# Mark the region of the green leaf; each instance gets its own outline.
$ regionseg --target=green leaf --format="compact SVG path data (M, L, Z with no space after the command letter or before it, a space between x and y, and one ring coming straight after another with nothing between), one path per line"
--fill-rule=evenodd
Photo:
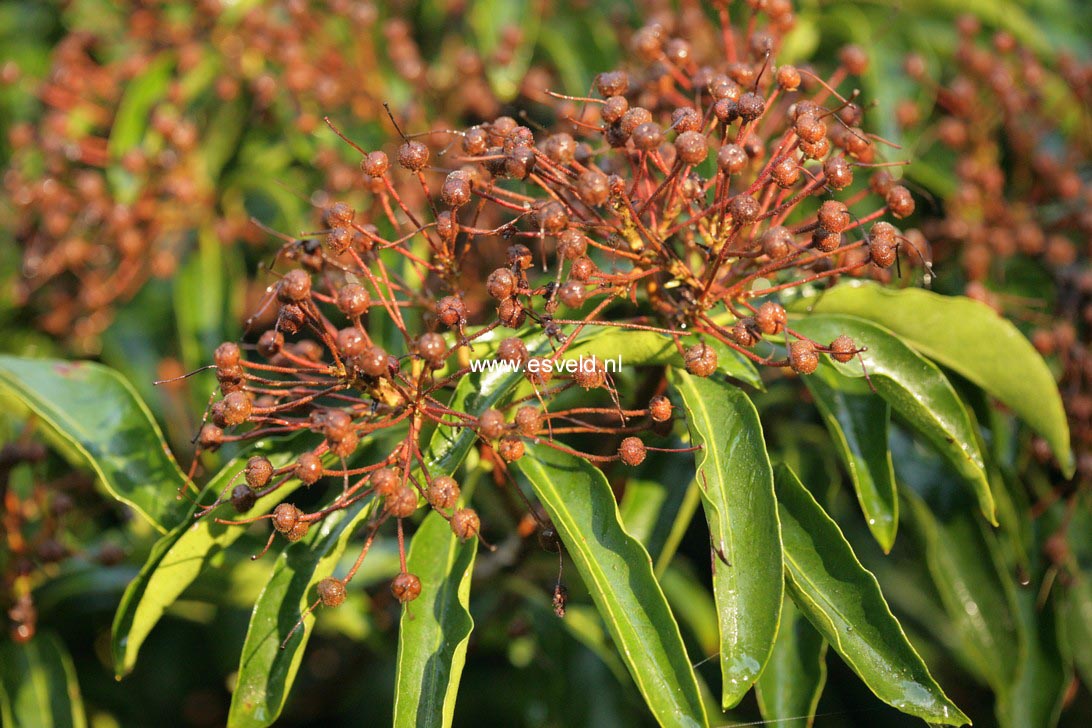
M984 304L965 297L944 296L920 289L891 290L874 284L838 285L818 298L802 301L797 307L809 306L814 312L848 314L868 319L885 327L923 354L957 372L1001 401L1046 439L1066 474L1072 475L1074 464L1066 415L1053 375L1035 349L1013 324Z
M933 453L916 449L904 438L892 438L892 450L898 464L897 471L900 482L909 487L903 491L923 543L927 566L948 616L955 627L965 654L978 673L998 692L1014 680L1018 666L1023 663L1026 638L1017 617L1016 594L1012 579L1007 577L996 534L980 521L966 492L958 487L957 476Z
M785 554L785 572L788 592L799 609L878 698L903 712L931 722L949 725L962 725L971 722L945 695L933 679L885 601L874 576L863 567L837 525L787 467L780 465L775 469L775 486L778 500Z
M116 674L119 679L132 670L143 642L165 612L213 561L245 533L246 527L218 523L211 515L193 520L194 505L188 517L154 545L141 571L126 589L114 618L112 633L112 649ZM241 473L249 457L239 457L228 464L208 482L202 502L210 502ZM299 481L290 481L258 501L248 514L238 515L237 519L267 512L299 486ZM280 450L265 453L276 469L292 460L293 453ZM234 511L219 509L214 516L224 519L234 516Z
M140 75L127 84L125 92L117 109L108 144L108 149L112 159L118 160L127 152L140 143L148 126L153 107L166 96L174 64L173 58L168 53L163 53L148 65Z
M665 569L701 500L693 480L694 460L687 452L648 459L637 471L636 476L627 479L619 508L626 530L641 542L654 560L657 575L663 575L660 565L663 558ZM679 487L679 483L690 483L689 487Z
M87 724L75 670L67 650L57 637L48 632L38 634L28 642L22 644L6 641L0 644L0 715L6 728L83 728Z
M671 369L669 380L682 397L693 445L702 447L696 454L697 480L710 532L713 569L713 589L719 617L723 709L735 706L759 677L773 649L783 600L782 549L772 472L757 411L747 396L735 386L714 379L694 377L682 370Z
M764 719L782 728L804 728L812 725L826 679L827 671L825 658L828 644L809 622L797 611L790 599L786 598L782 611L780 626L772 655L756 686L756 693L760 710Z
M1019 618L1028 637L1027 657L1018 665L1017 679L1009 688L999 694L996 708L999 722L1003 728L1049 728L1058 724L1066 692L1072 678L1071 670L1067 666L1059 648L1054 597L1041 607L1036 604L1039 588L1021 589L1017 595ZM1041 582L1035 581L1036 588Z
M1068 590L1066 610L1066 630L1069 646L1073 656L1073 660L1087 689L1092 691L1092 581L1088 572L1081 572L1076 575L1074 582Z
M707 722L696 679L677 625L651 567L651 561L645 549L623 529L612 493L602 472L585 461L542 445L531 445L524 457L512 464L514 472L531 485L558 530L559 535L591 595L618 650L651 712L662 725L703 726Z
M113 370L95 363L0 356L0 397L39 418L51 443L67 456L72 465L90 467L111 496L131 507L163 534L185 517L186 505L175 496L186 481L164 440L161 432L144 403L126 380Z
M887 443L887 435L891 406L883 399L844 385L847 380L824 363L814 374L803 378L817 405L841 459L848 471L869 529L885 553L889 552L895 540L898 520L898 503L892 462Z
M908 347L889 331L858 317L841 315L813 315L793 323L797 331L819 342L829 342L841 334L849 335L858 346L868 347L861 355L863 366L856 358L847 363L828 362L845 377L862 379L866 371L877 393L889 403L894 411L929 439L967 481L976 495L983 514L996 526L995 506L970 416L951 384L938 367Z
M307 615L290 640L285 641L305 611L317 599L313 587L322 579L331 576L353 533L374 512L377 499L356 502L342 510L332 512L303 540L289 545L278 557L268 582L254 606L243 647L237 679L228 717L228 726L267 726L275 721L282 709L298 669L315 620L313 613Z
M469 611L469 593L477 546L476 539L461 544L441 514L432 511L413 536L407 559L407 570L420 578L422 587L420 597L404 609L401 617L394 697L394 725L399 726L451 726L455 703L473 621Z

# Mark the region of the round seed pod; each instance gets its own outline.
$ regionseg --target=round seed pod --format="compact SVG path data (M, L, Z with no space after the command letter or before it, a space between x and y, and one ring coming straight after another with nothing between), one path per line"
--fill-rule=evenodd
M562 304L570 308L578 308L583 305L586 300L586 292L584 287L581 283L571 280L561 285L557 293L558 298Z
M850 361L857 354L857 348L855 342L849 337L843 334L838 336L830 345L831 353L831 357L837 361L843 363Z
M464 508L455 511L451 519L450 524L452 531L461 541L465 541L476 536L480 530L480 520L477 514L474 510L468 508Z
M472 190L470 176L465 170L455 170L448 174L441 188L440 197L443 203L453 208L459 207L469 202L472 195Z
M428 165L429 157L429 149L423 144L413 139L402 144L398 151L398 161L399 165L408 170L416 172L422 170Z
M397 518L406 518L412 516L416 511L418 507L418 495L416 490L410 486L398 486L392 493L384 498L385 507L389 514Z
M523 441L517 436L511 435L502 439L498 445L497 450L500 455L505 461L510 462L520 459L524 455L525 447Z
M311 279L309 274L302 269L297 268L287 272L277 286L277 298L283 303L297 303L309 298L311 291Z
M504 416L500 411L491 408L482 413L479 417L478 429L481 436L489 440L493 440L499 438L504 432L507 426Z
M744 317L736 322L730 331L731 337L736 344L749 348L755 346L761 339L760 331L757 323L754 317Z
M630 436L622 440L618 452L619 456L623 463L630 466L635 466L639 465L645 460L647 453L645 445L639 438Z
M665 422L671 419L672 413L672 405L669 399L662 395L657 395L650 400L649 409L651 419L655 422Z
M358 317L367 312L370 306L370 296L367 290L359 284L350 283L342 286L338 289L336 301L337 306L340 311L350 317Z
M688 131L677 135L674 145L678 157L684 164L692 166L697 165L704 161L708 154L708 142L705 136L699 132L693 131Z
M529 353L525 344L521 339L514 337L510 337L501 341L498 347L497 358L502 361L508 362L514 365L522 365L527 361Z
M526 405L521 407L516 411L515 422L517 430L525 437L532 437L543 427L543 418L538 409L532 406Z
M369 479L369 483L375 494L381 497L386 498L392 494L401 484L401 480L398 472L393 468L389 467L385 467L377 470L372 473Z
M809 374L815 371L819 362L819 358L814 345L811 341L805 340L798 340L792 342L789 347L789 355L790 365L793 370L800 374Z
M316 586L317 593L323 605L329 607L336 607L342 604L346 597L346 585L342 580L332 577L328 577L321 580Z
M452 295L443 297L439 302L437 306L437 315L439 319L445 326L452 327L463 326L466 322L466 314L467 312L465 304L461 298L457 296Z
M223 421L228 426L237 426L247 421L252 413L252 404L248 395L243 390L237 390L227 394L222 401L223 407Z
M299 520L289 531L284 534L286 539L290 542L294 543L299 541L306 536L310 528L310 521Z
M373 377L381 377L389 374L389 357L386 351L380 347L373 345L365 349L356 359L357 366L367 375Z
M275 530L283 534L290 532L297 524L303 516L302 511L294 505L289 503L280 503L274 509L272 515L272 523Z
M787 322L787 315L785 310L779 303L768 301L761 305L755 316L755 320L762 333L766 335L775 335L782 332Z
M247 485L252 489L257 490L263 488L270 482L274 469L270 461L265 456L252 456L248 460L244 470L244 475Z
M717 354L713 348L704 342L700 342L687 348L684 353L685 366L688 372L698 377L708 377L716 371L718 360Z
M318 481L322 476L323 470L323 465L320 457L312 452L305 452L299 458L293 472L294 476L300 480L304 485L311 485Z
M426 490L426 498L432 508L446 510L454 507L457 502L461 492L457 481L449 476L440 476L432 479Z
M442 335L435 333L424 333L417 339L416 346L417 354L428 363L431 367L436 368L442 367L447 355L447 345Z
M244 484L239 484L233 489L230 500L232 505L236 512L241 513L245 513L252 509L256 503L257 497L254 491Z
M401 573L394 578L391 584L391 591L393 595L399 602L404 604L412 601L418 598L421 591L421 583L418 577L409 573Z

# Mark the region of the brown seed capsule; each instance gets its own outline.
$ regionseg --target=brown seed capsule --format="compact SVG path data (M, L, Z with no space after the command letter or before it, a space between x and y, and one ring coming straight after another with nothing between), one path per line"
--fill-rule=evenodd
M820 142L826 137L827 131L827 126L817 115L810 113L805 113L796 117L793 123L794 131L801 140L810 144L815 144Z
M581 283L571 280L561 285L557 293L558 298L562 304L570 308L578 308L583 305L586 299L586 292L584 287Z
M738 174L746 168L749 160L745 151L741 146L734 144L726 144L718 150L717 157L717 164L719 169L726 174L732 175Z
M692 166L697 165L704 161L708 154L708 143L706 137L699 132L694 131L682 132L677 136L674 145L678 157L684 164Z
M311 485L318 481L322 476L323 470L323 465L320 457L314 453L310 452L305 452L299 458L293 472L294 476L300 480L304 485Z
M754 317L744 317L736 322L730 331L731 337L736 344L749 348L755 346L761 339L761 334L759 330L758 325Z
M476 536L480 530L480 520L476 512L472 509L464 508L455 511L451 519L450 524L452 531L461 541L465 541Z
M506 424L504 416L500 411L491 408L482 413L479 417L478 429L480 435L486 439L491 440L499 438L504 432L506 428Z
M528 360L528 349L523 341L515 337L510 337L501 341L498 347L497 354L498 360L508 362L515 365L522 365Z
M342 604L346 597L346 585L342 580L332 577L328 577L321 580L316 586L317 593L323 605L329 607L336 607Z
M830 232L835 233L840 233L846 230L851 222L851 217L848 209L844 202L834 200L826 200L820 207L817 218L821 227Z
M285 341L282 333L273 329L269 329L260 336L257 345L257 349L260 355L267 358L271 358L277 355L282 350Z
M684 357L685 367L689 373L701 377L708 377L717 370L718 358L714 349L702 341L689 347L685 350Z
M595 79L595 84L597 92L603 97L619 96L624 94L628 91L629 85L629 79L626 71L617 70L599 73Z
M506 299L510 297L515 293L518 283L516 276L508 268L498 268L491 273L488 277L486 283L487 292L494 298L500 300Z
M738 112L741 119L745 122L751 122L759 118L765 112L766 104L765 99L757 93L750 92L742 95L738 102Z
M775 335L782 332L787 322L787 315L785 310L779 303L768 301L761 305L755 316L755 320L760 331L766 335Z
M367 346L367 343L361 331L354 327L348 327L338 331L336 338L336 343L338 350L344 358L349 358L356 357L364 352Z
M460 488L456 480L449 476L440 476L432 479L426 490L426 498L432 508L446 510L454 507L460 495Z
M385 498L389 497L400 485L400 478L398 473L394 468L384 467L373 472L369 480L370 485L376 495Z
M568 589L563 585L559 583L555 585L552 597L552 604L555 614L559 618L563 618L566 612L567 601L568 597Z
M390 515L397 518L406 518L413 515L416 511L418 507L418 493L412 486L398 486L393 492L384 498L385 506Z
M505 461L510 462L520 459L523 455L525 449L523 441L517 436L512 435L504 438L498 444L497 450L500 455Z
M838 336L830 345L831 353L831 357L837 361L843 363L850 361L857 354L857 348L854 341L848 336L843 334Z
M683 106L675 109L672 114L671 126L677 133L692 132L700 132L703 126L703 117L697 110L689 106Z
M218 368L233 368L239 365L241 357L241 352L239 346L232 342L224 342L217 347L214 353L214 362Z
M572 380L579 386L586 390L596 389L602 387L606 384L606 374L602 363L594 358L588 359L579 359L577 370L572 373Z
M609 196L608 177L600 171L594 169L583 172L577 182L577 194L584 203L594 207L604 204Z
M613 96L606 99L601 111L601 116L604 122L612 125L618 123L629 109L629 105L627 99L623 96Z
M418 339L416 346L417 354L428 363L431 367L436 368L442 367L447 354L447 345L442 335L430 332L421 335Z
M788 255L792 252L794 242L792 233L786 228L782 226L776 226L768 229L760 236L759 241L764 253L774 260L778 260Z
M559 256L566 260L573 260L585 254L587 249L587 241L584 235L577 230L571 228L566 230L558 237L557 250Z
M814 345L811 341L805 340L796 340L791 343L789 347L789 355L790 365L793 370L800 374L809 374L815 371L819 362L819 358Z
M741 226L751 223L758 217L761 207L759 202L753 197L747 194L741 193L732 198L728 205L728 211L732 216L734 225Z
M239 484L233 489L230 500L233 507L238 513L244 513L250 510L255 505L257 498L256 494L247 485Z
M623 463L630 466L635 466L639 465L645 460L647 453L645 445L639 438L631 436L622 440L618 452L619 456Z
M288 533L295 527L304 514L294 504L286 503L280 503L274 509L272 515L272 523L275 530L281 533Z
M370 296L365 288L358 284L349 283L342 286L337 292L337 306L340 311L351 317L357 317L367 312L370 306Z
M427 166L429 159L429 149L423 144L414 140L410 140L401 145L398 152L398 163L407 170L414 171L419 171L423 169Z
M445 326L452 327L463 326L466 322L466 305L460 297L452 295L441 298L437 306L437 315L439 319Z
M518 328L523 325L526 319L526 311L517 299L513 298L506 298L500 302L497 308L498 319L502 325L511 328Z
M223 421L228 426L236 426L245 422L249 419L252 411L252 404L247 394L241 390L228 393L222 401L223 407Z
M361 167L365 174L372 177L380 177L384 175L389 168L389 161L387 155L381 151L374 151L367 154L361 162Z
M341 439L331 443L330 450L334 455L340 458L348 458L356 449L359 444L359 438L355 432L350 431L346 436Z
M526 437L532 437L543 427L543 419L541 414L538 409L532 406L526 405L518 408L514 421L519 432Z
M290 542L294 543L299 541L306 536L309 531L310 525L309 521L300 520L287 532L285 534L285 538Z
M665 422L671 419L672 413L672 405L669 399L662 395L657 395L650 400L649 409L651 419L655 422Z
M656 149L663 143L663 132L660 126L654 122L648 122L637 127L634 131L632 138L635 146L638 150L648 152Z
M311 291L311 279L309 274L302 269L297 268L287 272L278 284L277 291L278 300L284 303L297 303L309 298Z
M897 185L890 188L885 195L885 201L888 208L894 217L901 219L907 217L913 213L915 208L915 204L912 196L908 189L900 185Z
M770 175L774 182L780 187L787 190L799 181L801 174L801 168L797 161L791 157L787 156L779 159L773 166Z
M823 252L831 252L837 249L841 244L842 234L831 232L820 227L814 230L812 234L812 243L815 248Z
M797 90L801 82L801 77L799 71L793 66L789 65L785 65L778 68L776 76L776 80L778 85L783 91L790 92Z
M884 269L889 267L895 262L897 255L897 245L880 239L874 239L869 247L869 255L871 262L880 268Z
M464 205L470 201L472 192L470 176L468 172L461 170L455 170L448 174L441 188L440 197L443 203L454 208Z
M570 274L573 279L582 282L588 282L599 271L596 265L587 255L582 255L573 260L570 270Z
M255 490L263 488L268 484L271 479L274 470L270 461L263 456L252 456L247 462L244 470L244 474L247 484L250 488Z
M843 190L852 184L854 178L851 166L844 157L839 156L828 158L824 163L823 167L827 185L836 190Z
M532 267L534 263L532 252L527 246L521 244L517 244L509 247L506 252L506 257L509 267L513 270L526 270Z
M357 366L367 375L373 377L380 377L389 374L389 357L386 351L380 347L374 345L365 349L356 359Z
M421 583L418 577L409 573L401 573L394 578L391 584L391 591L395 598L401 603L411 602L419 597L421 590Z
M214 449L220 446L223 442L223 432L221 428L211 424L206 424L201 429L199 433L198 440L199 445L205 449Z

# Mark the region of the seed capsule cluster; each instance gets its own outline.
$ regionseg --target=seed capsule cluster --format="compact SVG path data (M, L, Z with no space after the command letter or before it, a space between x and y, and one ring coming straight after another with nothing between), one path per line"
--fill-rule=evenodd
M286 466L248 465L247 488L261 498L296 480L311 489L327 480L341 487L325 506L308 514L287 503L247 520L271 519L274 537L297 540L326 515L369 497L381 500L369 533L395 520L401 549L404 522L427 506L447 519L457 539L479 538L486 525L463 501L457 472L431 472L425 437L435 426L474 434L482 458L503 483L509 464L526 456L528 443L558 449L600 464L639 467L653 450L646 437L670 432L674 412L661 375L641 397L621 392L601 359L572 371L554 367L593 331L614 330L624 336L658 335L677 350L679 361L694 377L714 376L727 349L763 366L810 374L825 356L847 362L860 351L845 335L832 342L813 342L794 331L778 295L801 285L822 285L844 275L889 275L903 237L883 216L905 217L913 212L913 198L883 170L886 143L862 130L862 108L838 88L868 63L861 49L847 48L830 78L774 62L788 6L772 2L742 31L727 23L707 58L659 22L641 28L630 41L641 65L600 73L588 98L550 94L553 128L544 132L504 115L468 128L417 133L392 122L396 142L379 150L361 147L346 133L342 139L359 153L360 185L370 192L365 206L337 202L321 208L320 233L307 240L287 238L274 267L277 276L255 314L246 344L222 344L213 357L222 397L212 404L197 441L203 449L307 429L321 437L321 443ZM474 411L450 403L453 388L471 374L473 361L489 358L521 366L525 383L512 402ZM359 463L362 442L393 427L405 435L385 456ZM390 588L400 603L416 598L422 585L404 566ZM244 513L254 504L241 493L231 504ZM315 604L337 601L327 585Z
M1061 383L1082 482L1092 483L1092 271L1088 266L1092 253L1092 139L1087 130L1092 127L1092 64L1063 53L1043 59L1006 32L987 33L970 15L957 20L959 39L953 68L932 70L923 58L912 54L903 62L906 73L934 94L933 142L954 156L955 191L944 201L943 214L926 216L920 233L934 245L939 260L958 263L964 292L1019 320L1036 320L1031 336L1041 354L1058 358ZM1006 281L1026 275L1029 268L1042 270L1055 287L1055 308L1047 318L1021 298L1005 296ZM923 110L918 103L906 101L898 113L904 122L916 123ZM1036 450L1049 461L1049 449L1039 442Z

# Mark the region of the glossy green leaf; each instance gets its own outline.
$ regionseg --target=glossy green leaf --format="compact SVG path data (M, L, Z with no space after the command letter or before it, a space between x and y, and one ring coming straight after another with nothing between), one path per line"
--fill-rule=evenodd
M1042 606L1036 604L1039 588L1021 590L1017 593L1018 615L1028 636L1026 657L1018 666L1016 679L1008 689L999 693L996 708L999 723L1004 728L1050 728L1058 724L1065 696L1072 679L1072 671L1066 663L1059 646L1054 597ZM1041 582L1035 580L1036 588Z
M620 654L652 714L664 726L704 726L706 720L698 686L677 625L653 572L648 552L623 529L612 493L602 472L585 461L542 445L531 445L524 457L512 464L513 471L530 484L555 525L568 553L593 599Z
M624 492L619 507L625 529L645 546L657 567L657 575L661 574L660 559L667 555L667 562L677 546L676 531L685 531L700 501L696 486L693 482L694 468L693 457L685 452L647 459L640 467L634 477L627 478ZM680 487L680 483L690 483L692 487ZM680 521L684 522L679 528L675 525Z
M929 291L912 288L897 290L862 283L836 286L816 299L810 299L797 304L818 312L856 315L882 325L923 354L957 372L1004 403L1047 440L1063 468L1071 474L1074 465L1067 419L1054 378L1043 359L1015 326L984 304L965 297L943 296Z
M163 53L146 67L140 75L127 84L112 125L108 147L112 159L118 160L127 152L140 143L148 126L153 107L166 97L175 60L169 54Z
M869 529L886 554L895 542L898 520L898 503L893 467L887 441L887 434L890 417L890 405L884 400L854 386L845 386L850 380L840 376L824 363L814 374L803 378L817 405L841 459L848 471Z
M278 557L267 584L254 606L242 651L237 679L227 723L232 727L271 725L280 714L298 669L315 620L313 613L303 618L302 626L288 639L289 635L305 611L317 598L313 587L322 579L331 576L350 538L375 510L376 499L368 499L331 513L303 540L288 546Z
M219 523L212 517L193 519L194 507L188 517L155 544L139 574L127 587L114 618L112 634L112 648L115 672L119 678L129 673L134 667L140 647L164 613L213 561L245 533L245 527ZM299 486L299 481L292 480L258 501L248 514L237 515L229 508L220 508L214 515L222 519L240 519L267 512ZM246 457L240 457L225 466L207 485L201 502L211 502L240 474L252 452L248 452ZM282 451L266 453L275 467L281 467L292 458L293 453Z
M185 479L146 406L126 380L113 370L92 362L73 362L0 356L0 398L38 417L51 441L74 465L90 467L111 495L132 508L163 534L185 517L186 504L175 496Z
M785 728L809 728L812 724L827 676L826 657L828 643L797 610L787 597L782 610L780 626L772 655L756 686L756 693L761 713L765 720Z
M0 715L6 728L83 728L87 723L74 667L67 649L54 634L41 632L24 645L8 641L0 643Z
M782 545L770 464L757 411L747 396L733 385L710 378L694 377L684 371L672 368L668 379L682 398L693 445L702 447L696 454L697 479L712 543L713 589L719 617L723 709L736 705L756 681L770 656L777 631L784 590L782 574Z
M659 576L659 581L671 608L684 630L692 635L700 651L700 659L719 654L719 621L715 602L707 587L685 560L681 558L677 560Z
M928 569L968 660L996 691L1013 682L1018 666L1024 661L1025 637L1017 616L1016 595L1013 580L1006 573L997 537L978 517L968 494L958 486L958 477L933 453L916 446L905 437L897 437L893 433L892 451L898 464L896 469L900 482L909 487L903 490L923 545Z
M469 593L477 546L476 539L461 544L453 533L449 524L438 512L431 512L413 536L407 559L407 570L421 578L421 596L403 610L400 626L394 701L394 725L399 726L450 726L473 621L469 611Z
M837 525L787 467L780 465L775 469L775 486L778 500L784 546L786 582L790 596L798 608L880 700L906 713L934 723L961 725L971 722L944 694L907 638L900 624L892 614L873 575L863 567Z
M951 384L937 366L912 350L889 331L858 317L841 315L813 315L792 323L797 331L819 342L829 342L841 334L849 335L857 344L869 349L861 355L863 364L855 358L845 364L826 359L841 374L851 378L864 378L866 371L877 393L891 405L892 410L923 434L966 480L976 495L981 511L996 525L995 506L970 416Z

